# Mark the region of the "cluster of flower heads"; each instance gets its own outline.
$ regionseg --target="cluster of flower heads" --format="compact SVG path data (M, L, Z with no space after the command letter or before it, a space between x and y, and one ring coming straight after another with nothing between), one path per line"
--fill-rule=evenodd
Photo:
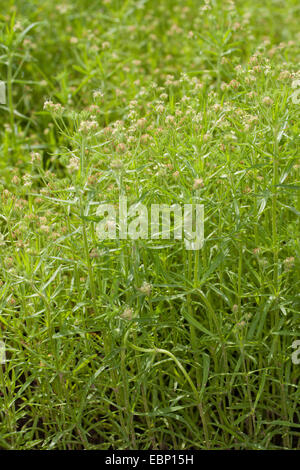
M53 101L51 100L46 100L44 103L43 109L52 113L57 114L61 114L64 112L65 108L59 103L53 103Z
M86 135L94 132L98 129L99 125L97 121L95 120L91 120L87 121L83 121L81 122L78 130L79 130L79 132Z

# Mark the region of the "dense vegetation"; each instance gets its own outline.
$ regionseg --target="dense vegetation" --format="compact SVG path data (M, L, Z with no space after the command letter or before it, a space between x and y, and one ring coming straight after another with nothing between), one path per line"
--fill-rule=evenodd
M298 0L202 0L108 0L98 1L2 0L0 18L0 78L6 86L6 103L0 104L0 188L0 339L7 355L0 369L0 449L296 449L300 447L299 364L292 360L293 342L299 338L299 110L300 6ZM127 196L129 203L202 203L205 211L205 243L200 251L188 251L181 240L99 240L96 232L98 204L106 202L118 205L120 193Z

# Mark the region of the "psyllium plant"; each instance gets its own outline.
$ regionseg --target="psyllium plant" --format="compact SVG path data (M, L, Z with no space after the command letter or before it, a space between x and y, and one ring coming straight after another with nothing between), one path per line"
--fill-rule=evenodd
M96 6L82 0L54 5L46 0L41 6L16 0L3 8L0 19L1 42L0 79L3 83L0 107L1 162L0 167L0 449L299 449L298 339L299 335L299 104L298 100L299 62L298 4L291 0L266 5L255 1L206 1L184 5L179 0L165 3L108 0ZM195 211L184 217L186 207L201 207L201 225ZM201 243L193 245L187 234L198 233ZM189 220L191 229L183 232Z

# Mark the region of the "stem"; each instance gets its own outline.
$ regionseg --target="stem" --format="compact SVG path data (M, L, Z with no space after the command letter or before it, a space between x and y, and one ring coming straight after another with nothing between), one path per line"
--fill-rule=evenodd
M277 210L277 189L276 187L278 183L278 147L277 130L274 136L274 147L273 170L273 185L272 208L272 227L273 249L273 255L274 269L273 278L275 291L275 295L278 296L278 245L277 222L276 214Z
M127 338L129 331L129 329L124 338L124 343L127 344L134 349L141 352L154 354L159 353L164 354L168 356L172 359L183 374L190 386L193 392L197 405L202 423L206 442L208 448L210 447L209 440L209 435L206 421L200 397L196 388L193 382L186 371L182 365L174 355L169 351L164 349L158 348L152 348L154 349L140 347L133 344L128 341Z

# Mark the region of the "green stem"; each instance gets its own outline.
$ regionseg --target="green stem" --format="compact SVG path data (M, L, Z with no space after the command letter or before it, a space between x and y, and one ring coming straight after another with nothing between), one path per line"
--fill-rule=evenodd
M206 421L200 397L196 387L186 371L182 365L174 355L169 351L164 349L158 348L143 348L135 345L129 342L127 338L129 330L124 337L124 343L127 344L134 349L138 351L146 353L159 354L165 354L173 360L184 376L189 384L193 392L197 405L202 423L206 442L208 449L210 446L209 439L209 435Z

